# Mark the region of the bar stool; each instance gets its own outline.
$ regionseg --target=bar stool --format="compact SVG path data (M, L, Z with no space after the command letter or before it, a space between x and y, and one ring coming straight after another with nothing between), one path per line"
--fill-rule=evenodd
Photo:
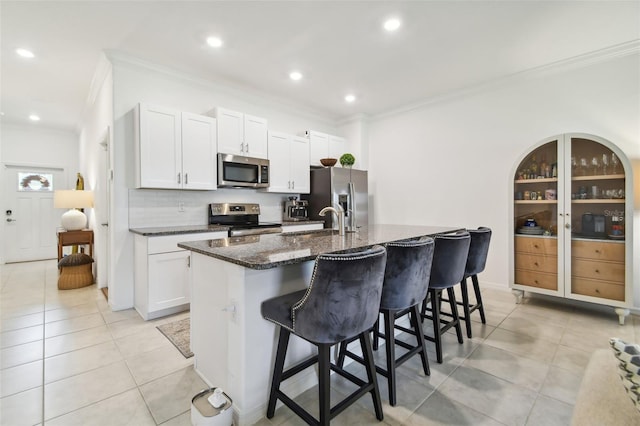
M453 287L463 280L470 242L470 236L468 232L436 236L432 266L429 284L428 297L423 301L421 317L433 321L434 337L424 335L426 339L435 343L438 363L442 363L442 342L441 335L454 326L459 343L463 343L462 334L457 308L457 304ZM451 311L451 320L445 320L441 319L441 311L442 293L446 289ZM431 310L427 308L427 304L430 300Z
M376 371L388 379L389 402L391 406L396 406L396 368L416 354L420 354L425 375L430 375L430 371L426 351L419 309L419 305L426 297L434 248L434 242L432 238L424 237L418 240L412 240L400 241L386 244L387 258L380 308L384 321L384 333L379 333L377 323L374 327L374 348L378 348L376 344L378 337L386 339L386 369L376 365ZM346 355L360 363L364 363L364 359L353 352L348 351L348 343L356 339L341 342L337 364L342 367ZM401 340L396 340L394 334L394 327L415 335L417 339L415 347ZM395 325L395 320L409 313L413 329L407 329ZM397 359L395 355L395 344L409 350Z
M378 316L386 259L386 250L381 246L375 246L367 250L343 254L326 254L317 256L309 288L267 300L260 305L263 318L280 326L279 337L267 412L268 419L274 416L276 403L278 398L308 424L328 425L330 420L367 393L371 394L377 420L384 420L369 333ZM282 382L309 367L318 362L319 421L279 389ZM354 336L358 337L363 351L368 379L366 382L330 362L330 347ZM284 364L289 340L291 333L317 346L318 353L284 371ZM330 374L331 370L359 386L357 390L335 406L330 407Z
M476 230L468 230L471 238L468 257L467 259L464 277L461 282L462 302L457 303L463 306L464 315L459 318L465 320L468 339L472 337L470 314L478 310L483 324L486 324L485 314L477 275L485 269L486 263L492 231L489 227L480 227ZM471 277L476 299L475 305L470 305L467 285L467 278Z

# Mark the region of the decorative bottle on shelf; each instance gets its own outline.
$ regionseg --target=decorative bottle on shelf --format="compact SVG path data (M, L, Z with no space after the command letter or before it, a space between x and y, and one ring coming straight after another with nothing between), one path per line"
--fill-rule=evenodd
M539 175L544 177L545 178L549 178L550 176L550 171L546 162L545 156L544 153L541 157L541 161L539 165Z
M535 179L538 175L538 164L536 160L536 156L537 155L533 154L531 162L529 166L529 167L531 174L531 178Z

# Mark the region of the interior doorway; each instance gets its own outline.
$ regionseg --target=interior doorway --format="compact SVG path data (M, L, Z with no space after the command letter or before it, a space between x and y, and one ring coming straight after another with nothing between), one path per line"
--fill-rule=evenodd
M108 127L99 143L101 148L98 153L99 157L99 164L98 177L95 190L96 197L95 198L96 231L97 254L100 261L96 266L96 282L108 300L109 267L110 261L109 250L110 246L109 227L111 186L110 151L110 130Z
M53 259L57 259L57 231L63 210L53 208L53 194L55 189L66 189L66 174L63 168L22 165L5 165L2 170L3 176L3 194L4 258L6 263Z

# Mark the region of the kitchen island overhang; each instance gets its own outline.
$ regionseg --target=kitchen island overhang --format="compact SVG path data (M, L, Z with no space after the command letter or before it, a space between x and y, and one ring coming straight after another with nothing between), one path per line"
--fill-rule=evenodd
M261 318L260 309L261 301L308 287L315 259L319 254L355 251L394 241L455 232L464 229L459 227L388 225L373 225L360 228L358 232L340 236L330 230L309 231L300 233L259 235L180 243L179 247L192 251L190 274L191 306L191 348L195 356L194 369L210 386L222 387L234 401L234 421L236 425L253 424L265 415L278 331L273 324ZM282 388L290 395L299 394L316 383L315 369L308 369L307 373L283 383ZM313 355L313 346L300 339L292 339L287 356L286 366Z

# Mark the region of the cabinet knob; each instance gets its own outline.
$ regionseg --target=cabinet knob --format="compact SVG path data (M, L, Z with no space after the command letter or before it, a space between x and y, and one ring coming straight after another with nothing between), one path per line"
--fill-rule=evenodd
M534 262L534 266L538 267L539 266L538 262Z
M183 183L188 184L188 173L185 173L185 182Z
M179 172L177 175L177 183L180 184L181 182L181 175Z
M599 254L601 252L599 251L601 250L597 249L596 248L595 253Z
M539 284L539 281L536 279L533 281L537 284Z
M565 226L566 229L570 229L571 227L570 223L566 223Z
M595 273L599 274L597 273L599 273L601 272L597 269L596 268Z
M595 292L599 294L600 293L599 288L598 290L596 287Z

